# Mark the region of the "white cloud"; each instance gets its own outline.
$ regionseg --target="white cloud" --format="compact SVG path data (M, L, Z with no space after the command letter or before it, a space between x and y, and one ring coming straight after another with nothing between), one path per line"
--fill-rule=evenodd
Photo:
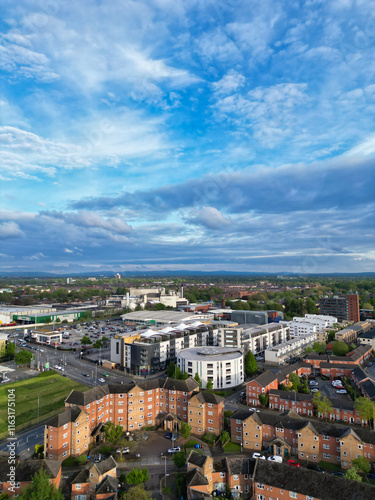
M195 210L186 217L185 216L185 221L192 224L204 226L209 229L221 229L231 224L231 220L229 217L225 217L220 211L213 207L206 206L199 210Z
M21 230L18 224L13 221L8 221L10 222L4 222L0 224L0 236L3 238L10 238L23 236L24 233Z
M212 83L212 86L216 96L219 97L226 95L229 95L236 91L244 85L245 81L245 77L236 71L234 70L229 70L227 74L222 77L219 81Z

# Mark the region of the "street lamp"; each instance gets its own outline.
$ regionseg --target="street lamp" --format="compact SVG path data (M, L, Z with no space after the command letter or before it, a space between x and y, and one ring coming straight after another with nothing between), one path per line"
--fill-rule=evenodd
M242 454L242 449L243 445L242 440L240 444L241 446L241 452Z
M166 469L167 459L168 457L163 455L162 458L164 459L165 467L164 481L165 485L164 487L166 488L166 480L167 476L168 476L170 475L166 473Z

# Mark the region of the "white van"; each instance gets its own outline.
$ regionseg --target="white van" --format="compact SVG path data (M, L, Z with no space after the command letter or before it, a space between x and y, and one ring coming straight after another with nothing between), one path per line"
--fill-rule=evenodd
M282 457L280 456L274 455L269 457L268 456L267 460L273 462L282 463Z

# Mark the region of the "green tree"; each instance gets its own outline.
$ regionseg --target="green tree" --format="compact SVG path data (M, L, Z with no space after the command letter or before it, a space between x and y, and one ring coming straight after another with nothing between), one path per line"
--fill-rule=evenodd
M230 441L230 435L228 431L224 430L223 430L221 434L221 441L223 446L228 442Z
M212 390L213 388L213 384L212 380L208 380L207 383L206 387L208 390Z
M183 376L183 374L180 368L177 366L175 369L175 378L181 380Z
M180 434L184 439L188 439L190 435L192 428L186 423L182 421L181 420Z
M19 365L29 365L33 356L31 355L33 354L26 350L21 350L15 355L14 359L16 364Z
M182 452L176 453L174 454L172 458L174 463L178 469L179 470L186 465L186 456L184 451L180 451Z
M105 336L104 335L101 339L102 342L105 343L103 342L108 342L109 340L109 338Z
M176 366L174 362L172 362L168 365L166 373L168 377L175 378L175 372Z
M298 392L299 387L300 385L300 381L299 376L295 373L290 373L289 378L289 382L292 383L292 390Z
M119 483L122 485L124 485L126 481L126 475L123 470L120 475L118 477Z
M361 482L362 482L362 478L358 473L356 468L355 467L351 467L353 468L348 469L345 474L345 478L356 481Z
M316 409L316 410L320 416L324 416L327 413L332 413L333 409L332 407L332 403L330 401L326 396L321 396L323 395L319 392L314 393L313 401L314 405Z
M198 373L196 373L194 377L194 378L198 383L200 388L202 384L202 383Z
M362 471L363 473L367 474L370 472L371 466L369 461L364 457L361 456L353 460L352 461L352 466L353 466L358 470Z
M87 336L85 336L87 335L83 336L80 342L81 342L81 345L85 346L89 345L93 344L92 343L91 339Z
M133 469L128 473L126 478L127 484L132 485L134 485L146 482L149 478L149 476L147 468L142 468L144 469Z
M371 400L366 397L360 397L355 400L354 405L355 409L357 410L359 415L361 419L369 422L369 423L374 420L374 413L375 405Z
M246 374L250 376L256 374L258 370L257 362L252 352L248 351L249 352L245 355L244 364Z
M64 497L61 491L57 490L55 486L50 483L50 478L42 467L40 470L33 476L31 484L24 490L18 498L21 500L64 500Z
M139 484L139 485L129 488L129 490L124 494L123 499L126 500L151 500L151 493L146 491L143 486L143 485Z
M111 422L106 422L104 430L106 439L109 443L113 445L117 443L120 439L123 433L123 427L119 425L115 425L115 424Z
M339 356L344 356L349 352L349 348L347 344L345 342L335 341L332 344L332 351L334 355Z
M333 342L335 338L335 332L333 331L329 331L328 336L328 342Z
M185 380L189 378L189 374L186 372L184 372L182 376L182 380Z
M8 342L8 343L5 349L5 355L8 359L12 359L15 357L16 351L16 344L13 342Z
M310 346L309 346L305 349L304 353L306 354L310 354L309 353L313 352L313 348Z
M96 340L94 344L93 343L93 348L98 349L104 348L103 347L103 342L100 340Z
M313 350L318 353L318 354L323 353L326 351L326 345L322 343L316 342L315 342L313 346Z
M263 394L265 395L259 394L258 398L262 406L265 407L268 405L269 398L268 394Z

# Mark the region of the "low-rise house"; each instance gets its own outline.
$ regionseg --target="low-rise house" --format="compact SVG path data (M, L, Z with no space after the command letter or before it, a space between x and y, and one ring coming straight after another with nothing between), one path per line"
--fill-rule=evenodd
M375 498L375 487L372 485L343 478L333 476L330 474L324 474L303 468L294 468L291 472L291 467L286 464L273 463L268 461L257 460L254 471L253 488L253 499L260 500L284 499L311 500L355 500L360 500L364 499L369 500Z
M10 465L8 462L8 457L0 457L0 493L7 494L12 498L21 494L23 490L31 484L33 476L42 468L50 477L50 483L59 488L61 480L61 461L44 459L22 461L17 459L15 466L14 477L14 485L12 482L11 476L9 475L10 469Z
M270 371L265 371L253 380L249 381L246 385L247 405L260 406L259 396L260 394L264 395L268 394L271 389L278 389L278 376Z
M186 481L188 493L188 498L195 498L201 496L211 496L213 492L217 491L224 492L228 483L233 498L247 498L251 491L251 484L255 461L247 457L218 457L214 458L202 455L192 450L187 458L187 472Z
M116 463L112 456L100 463L95 463L90 467L81 470L74 475L71 482L71 500L98 500L111 499L115 500L117 497L117 493L118 483L116 475Z
M288 409L292 409L296 412L305 416L313 416L314 411L313 398L313 394L308 394L298 393L294 391L270 390L269 395L269 408L283 412L283 411Z

